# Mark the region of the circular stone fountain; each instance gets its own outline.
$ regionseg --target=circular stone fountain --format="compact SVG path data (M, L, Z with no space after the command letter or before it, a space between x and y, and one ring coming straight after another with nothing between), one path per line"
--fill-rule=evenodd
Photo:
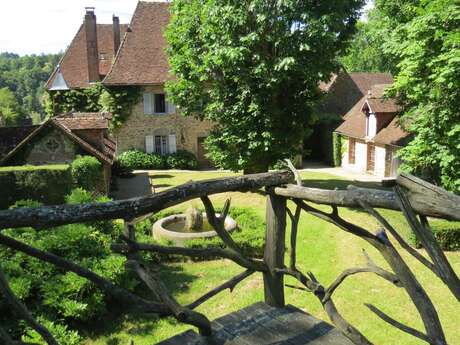
M206 215L201 215L201 213L195 209L189 210L184 214L178 214L169 216L161 219L154 223L152 229L152 233L155 240L170 240L176 245L183 246L185 241L194 239L215 237L217 234L207 220ZM226 231L230 232L236 229L237 225L234 219L228 216L227 215L224 225ZM216 214L217 217L221 215Z

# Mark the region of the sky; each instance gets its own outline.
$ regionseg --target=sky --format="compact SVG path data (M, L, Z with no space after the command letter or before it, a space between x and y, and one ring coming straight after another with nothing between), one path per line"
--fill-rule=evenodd
M57 53L66 49L82 23L85 12L85 7L95 7L96 14L98 23L112 23L112 14L119 15L121 23L129 23L132 14L137 4L137 0L0 0L0 52L12 52L20 55L48 53Z

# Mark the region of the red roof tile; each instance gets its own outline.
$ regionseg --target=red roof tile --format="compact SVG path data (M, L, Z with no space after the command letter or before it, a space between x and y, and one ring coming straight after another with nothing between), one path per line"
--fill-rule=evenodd
M55 70L49 79L46 84L46 88L50 89L57 74L59 68L66 83L69 88L82 88L89 87L88 67L86 41L86 34L84 29L84 25L81 25L77 33L61 59L59 66ZM115 55L114 51L113 28L112 24L97 24L97 36L99 56L105 58L99 60L99 72L101 76L105 76L108 72ZM120 24L120 31L122 36L127 30L127 24Z
M374 142L378 144L401 146L403 146L406 144L407 140L410 136L410 134L404 131L399 124L399 118L397 115L390 123L387 127L383 128L373 139Z
M56 117L55 120L59 122L71 130L92 129L109 129L109 123L107 117L100 113L72 113Z
M146 2L140 1L136 9L131 22L130 27L124 38L111 70L104 80L104 84L111 85L136 85L161 84L172 78L168 70L170 70L166 54L164 50L167 44L164 35L164 31L169 22L170 15L169 10L169 4L161 2Z

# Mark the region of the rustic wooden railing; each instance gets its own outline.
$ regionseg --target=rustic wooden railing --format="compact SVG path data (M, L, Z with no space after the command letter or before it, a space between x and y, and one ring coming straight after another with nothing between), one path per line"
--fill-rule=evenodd
M370 310L389 324L430 344L446 344L445 336L436 310L428 295L392 243L392 239L434 273L445 284L460 302L460 281L429 229L428 216L460 221L460 197L409 175L400 175L392 191L364 188L350 187L346 190L325 190L303 186L299 175L291 165L292 172L267 173L189 183L152 196L119 201L93 204L49 206L31 209L19 209L0 211L0 245L10 248L74 273L91 281L102 290L123 305L126 313L154 313L163 316L172 316L180 321L197 327L202 336L211 336L211 324L207 317L194 309L223 290L232 289L240 282L255 272L263 273L265 302L272 306L281 307L285 306L284 291L284 276L289 275L297 279L303 287L293 287L313 293L320 301L333 324L355 344L372 344L369 340L341 316L332 299L334 292L347 277L363 272L372 272L401 288L405 289L416 307L424 324L424 332L403 324L384 313L372 305L367 305ZM44 229L54 226L73 223L108 219L125 219L125 230L120 243L113 243L112 250L128 257L126 267L135 272L156 297L155 301L145 299L66 259L30 246L2 234L2 229L26 227ZM320 218L347 232L365 240L379 251L390 267L391 271L378 267L366 253L368 266L346 269L328 287L321 284L311 271L305 274L298 269L296 263L296 247L299 219L302 211ZM190 304L182 306L171 295L162 281L141 258L139 253L143 251L197 257L226 258L245 268L244 272L208 292ZM225 248L213 248L205 249L174 247L137 242L134 224L141 217L195 198L201 198L210 223L225 244ZM230 200L226 202L220 216L218 217L208 195L236 191L261 191L262 187L267 198L266 217L266 240L263 260L244 256L238 245L224 228L224 221L230 209ZM22 319L40 334L48 344L58 344L50 332L36 321L26 307L12 292L0 266L0 293ZM410 246L375 208L401 210L415 234L425 249L429 259ZM360 226L351 223L340 216L339 207L362 208L379 222L382 228L375 234ZM285 265L285 239L287 214L291 220L289 264ZM0 325L0 339L3 344L16 344L7 333ZM314 206L316 204L330 205L333 211L327 212ZM296 208L293 213L287 206L287 200L292 200ZM289 184L295 179L298 184Z

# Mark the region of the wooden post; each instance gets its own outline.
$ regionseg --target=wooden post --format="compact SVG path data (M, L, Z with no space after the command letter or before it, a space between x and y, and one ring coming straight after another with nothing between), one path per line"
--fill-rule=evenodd
M286 216L286 198L277 196L270 192L267 197L266 212L266 229L265 244L264 261L270 271L264 273L264 289L265 301L268 305L276 307L284 307L285 303L284 294L284 283L283 274L275 272L275 269L280 269L284 268L285 240Z

